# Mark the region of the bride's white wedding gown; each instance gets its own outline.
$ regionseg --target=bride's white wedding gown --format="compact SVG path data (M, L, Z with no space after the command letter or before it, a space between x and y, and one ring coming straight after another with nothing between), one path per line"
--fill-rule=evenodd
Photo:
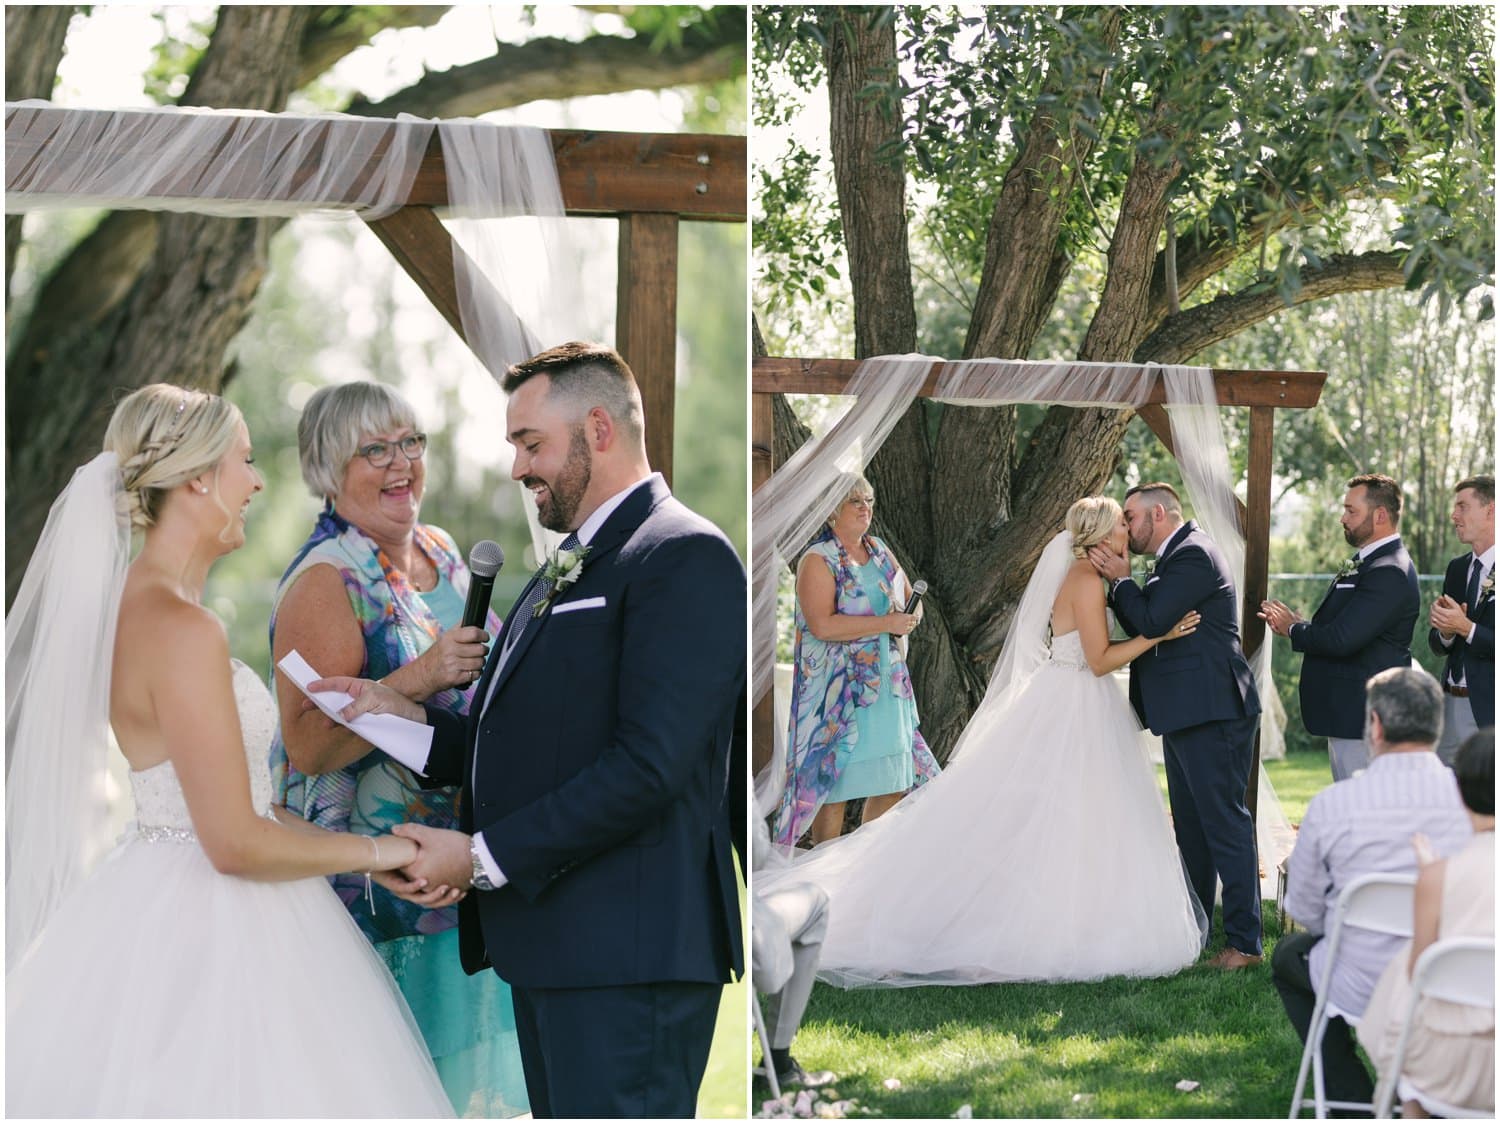
M384 966L323 877L263 883L217 873L197 841L174 767L168 762L131 775L139 827L64 901L26 957L7 975L6 1106L8 1116L117 1117L451 1117L451 1108L404 1002ZM270 695L249 667L235 663L234 682L255 807L264 815L270 804L269 745L276 714Z
M1076 631L1054 638L1050 656L1001 707L981 706L953 762L880 819L798 857L789 867L756 872L758 888L808 880L830 894L830 924L821 955L819 977L842 986L952 984L1029 980L1087 980L1115 975L1158 976L1175 972L1196 960L1202 944L1203 918L1189 889L1137 720L1115 683L1090 672Z

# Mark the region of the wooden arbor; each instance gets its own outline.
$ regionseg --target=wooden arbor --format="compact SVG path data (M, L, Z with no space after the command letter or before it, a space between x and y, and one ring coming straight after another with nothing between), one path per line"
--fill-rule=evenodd
M1245 572L1243 576L1241 633L1246 656L1253 656L1264 642L1265 626L1256 613L1267 594L1274 421L1276 409L1308 409L1317 405L1327 373L1318 371L1213 370L1218 405L1250 408L1247 503L1239 503L1240 527L1246 543ZM751 436L752 446L752 489L757 489L775 471L772 396L778 393L842 395L860 362L853 359L760 357L753 360ZM1136 410L1170 452L1174 452L1166 410L1166 392L1163 377L1144 366L1141 375L1154 380L1147 403ZM769 697L754 714L754 746L771 745ZM935 363L918 395L929 398L935 392L941 363ZM1256 772L1254 768L1247 798L1253 816L1256 808ZM758 752L755 766L764 764ZM1254 766L1259 764L1258 741Z
M613 217L619 221L616 346L637 373L648 421L648 453L651 465L671 480L675 401L678 233L680 221L746 221L746 143L744 137L695 134L648 134L555 130L550 133L566 212L570 216ZM454 276L455 254L461 254L434 211L450 202L440 139L434 131L404 207L368 224L460 337L464 337ZM397 123L378 119L329 118L304 157L303 169L313 170L326 147L367 152L372 173L391 144ZM142 193L148 200L193 198L185 186L198 170L168 167ZM48 144L24 142L7 128L5 159L8 170L27 168L43 154ZM216 187L213 198L222 201L270 199L248 176ZM28 112L55 115L59 124L84 115L139 116L132 112L27 107ZM29 186L27 195L68 194L65 187ZM329 198L317 202L327 208L349 207L351 199ZM245 149L271 142L252 129ZM90 156L103 161L129 154L96 150ZM7 126L17 107L7 106ZM248 158L240 166L253 168L257 161Z

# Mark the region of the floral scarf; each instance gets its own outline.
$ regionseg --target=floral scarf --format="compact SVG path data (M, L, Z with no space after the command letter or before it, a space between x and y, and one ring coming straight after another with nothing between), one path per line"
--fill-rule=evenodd
M830 643L819 640L809 631L800 603L796 606L794 668L786 782L772 828L776 842L792 846L804 833L835 784L858 736L855 707L871 707L883 689L895 691L896 697L910 699L913 693L908 668L896 645L889 644L889 683L881 682L881 637ZM826 561L836 580L836 612L847 615L875 616L868 592L861 586L859 570L830 528L825 528L808 548ZM881 540L867 534L861 542L879 568L888 597L892 599L898 567ZM919 730L913 730L913 756L917 785L936 777L940 769Z
M270 623L272 651L281 599L297 578L312 565L331 564L338 570L366 644L362 677L378 679L419 657L438 639L443 629L407 577L371 539L327 506L280 581ZM270 752L274 799L295 813L327 830L350 831L362 779L371 769L385 769L383 794L373 810L364 800L358 810L364 827L377 826L384 832L398 822L413 821L444 828L457 827L459 790L456 786L423 789L413 774L377 749L340 770L310 777L291 767L278 726ZM331 877L335 889L367 936L377 942L418 933L436 933L457 924L456 906L429 911L374 887L375 911L365 902L363 876L346 874ZM440 529L420 524L413 530L417 546L461 597L467 593L470 575L452 538ZM447 688L427 701L461 716L468 712L473 686L463 691ZM491 636L498 635L500 620L492 611L486 622ZM403 794L401 801L389 798L392 791Z

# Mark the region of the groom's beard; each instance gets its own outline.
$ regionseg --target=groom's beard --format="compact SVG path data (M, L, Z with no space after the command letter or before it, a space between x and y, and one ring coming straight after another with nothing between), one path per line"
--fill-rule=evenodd
M1150 552L1149 547L1149 528L1147 537L1139 537L1133 532L1129 532L1127 538L1128 546L1131 554L1136 555L1143 555Z
M591 481L592 466L587 437L583 425L577 425L571 433L568 457L554 480L549 481L539 477L525 477L521 483L528 488L540 483L547 487L547 497L537 504L538 521L546 529L563 533L575 529L573 521Z

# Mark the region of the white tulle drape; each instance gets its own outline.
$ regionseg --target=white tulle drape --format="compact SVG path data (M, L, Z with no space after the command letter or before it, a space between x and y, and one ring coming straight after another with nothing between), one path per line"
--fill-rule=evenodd
M108 844L105 784L109 726L109 693L118 607L130 553L130 530L118 502L121 492L119 465L113 453L102 453L76 472L53 506L6 621L6 970L21 958L70 887L87 871Z
M865 466L936 369L932 398L952 405L990 406L1028 402L1103 407L1136 407L1147 402L1158 374L1163 378L1173 441L1194 516L1225 551L1236 573L1243 574L1244 549L1212 372L1202 367L1096 363L1051 363L989 359L946 361L924 355L873 358L862 362L844 392L858 401L828 432L809 441L753 494L752 617L753 655L752 701L758 703L772 688L775 654L777 580L840 500L844 474ZM757 775L755 789L758 814L769 814L779 802L785 775L786 732L775 722L771 762ZM1279 858L1290 832L1262 769L1259 812L1263 856ZM1021 652L1008 659L1003 652L987 690L987 699L1005 690L1028 663ZM1263 645L1255 670L1269 725L1274 693L1270 678L1270 646ZM1279 730L1268 733L1279 744Z
M6 213L85 207L189 211L232 217L331 214L373 220L388 215L406 203L435 130L443 153L455 240L455 277L464 334L479 360L497 380L510 365L566 339L569 311L576 308L577 254L567 225L550 137L544 130L465 121L373 120L336 114L306 115L182 108L117 111L62 111L45 101L6 103ZM108 843L104 800L110 667L118 599L130 546L129 532L114 514L119 473L112 456L100 456L82 469L54 508L7 621L7 964L23 952L60 898ZM550 543L524 498L538 558ZM497 399L494 424L500 441L504 409Z

